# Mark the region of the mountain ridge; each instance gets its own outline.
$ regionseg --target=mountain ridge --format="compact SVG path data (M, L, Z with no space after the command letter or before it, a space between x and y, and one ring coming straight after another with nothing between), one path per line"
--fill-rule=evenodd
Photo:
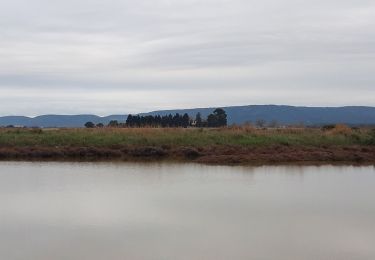
M283 125L302 124L309 125L317 125L342 123L352 125L375 125L375 107L365 106L320 107L297 106L281 105L248 105L246 106L233 106L221 107L227 111L229 124L242 124L246 122L250 122L254 123L258 120L264 120L267 122L275 121ZM32 127L83 127L86 122L90 121L96 124L99 123L107 124L112 120L116 120L120 122L125 122L127 115L119 115L99 116L91 114L65 115L46 114L34 117L18 116L6 116L0 117L0 126L6 126L10 125ZM182 114L187 113L194 118L197 112L201 113L204 118L213 111L216 107L210 107L206 108L178 109L153 111L146 113L139 113L139 115L163 115L179 113Z

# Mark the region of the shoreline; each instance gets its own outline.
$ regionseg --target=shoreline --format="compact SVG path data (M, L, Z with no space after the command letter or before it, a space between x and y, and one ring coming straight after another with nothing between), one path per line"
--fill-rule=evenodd
M289 146L274 145L269 146L259 147L221 146L194 147L190 146L177 147L163 146L136 146L102 147L74 147L62 146L58 147L38 146L10 147L0 147L0 161L56 161L79 162L105 162L109 161L124 162L161 162L168 161L188 163L196 163L214 165L276 165L280 164L297 165L333 164L338 165L375 165L375 146L345 146L323 147Z
M288 164L324 163L333 164L341 163L364 164L375 164L375 129L364 128L352 129L345 126L337 126L330 130L315 128L257 129L250 127L238 127L209 129L201 128L197 129L173 128L115 128L93 129L0 129L0 160L23 160L30 161L41 160L70 161L168 161L191 162L215 165L258 165L287 163Z

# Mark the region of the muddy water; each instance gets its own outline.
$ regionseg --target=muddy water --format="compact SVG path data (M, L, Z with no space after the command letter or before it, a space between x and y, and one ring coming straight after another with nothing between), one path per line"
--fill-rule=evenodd
M48 260L52 259L127 260L147 259L158 260L212 260L224 259L287 260L317 259L322 260L342 259L375 260L375 167L323 166L319 167L301 166L239 167L205 166L193 164L173 164L49 163L0 162L0 259Z

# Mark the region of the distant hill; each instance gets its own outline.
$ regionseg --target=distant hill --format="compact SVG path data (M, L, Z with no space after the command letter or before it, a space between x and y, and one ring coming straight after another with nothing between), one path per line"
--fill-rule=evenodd
M276 121L280 124L285 125L298 124L302 123L306 125L317 125L343 123L351 125L375 125L375 107L354 106L340 107L301 107L273 105L250 105L248 106L239 106L223 107L228 114L228 124L242 124L246 122L250 122L254 123L260 119L264 120L267 122ZM180 113L186 113L194 117L199 112L205 117L212 112L215 108L199 108L195 109L168 110L160 111L156 111L144 114L145 115L160 115Z
M248 106L239 106L223 107L228 115L228 123L231 124L235 123L240 124L247 122L255 122L260 119L264 120L267 122L276 121L280 124L285 125L298 124L302 123L306 125L317 125L343 123L351 125L375 125L375 107L352 106L342 107L301 107L270 105L252 105ZM113 115L105 117L101 117L94 115L44 115L33 118L20 116L10 116L0 117L0 126L14 125L31 127L35 126L40 127L82 127L86 122L90 121L94 123L102 123L107 124L112 120L116 120L120 122L125 122L127 115ZM162 115L180 113L180 114L187 113L193 118L199 112L205 117L212 112L215 108L197 108L195 109L165 110L141 114L142 115Z
M96 124L99 123L108 124L112 120L116 120L120 122L126 121L127 115L113 115L104 117L100 117L95 115L43 115L32 118L21 116L10 116L0 117L0 126L5 126L12 125L16 126L39 127L83 127L86 122L90 121Z

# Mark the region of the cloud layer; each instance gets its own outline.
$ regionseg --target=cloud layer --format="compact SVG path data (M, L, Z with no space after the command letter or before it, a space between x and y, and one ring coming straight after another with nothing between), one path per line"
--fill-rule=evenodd
M269 103L300 105L375 105L375 1L321 0L310 1L294 0L198 0L106 0L67 0L63 1L31 0L7 0L0 3L0 114L18 114L33 115L49 113L69 114L84 113L110 114L147 111L158 109Z

